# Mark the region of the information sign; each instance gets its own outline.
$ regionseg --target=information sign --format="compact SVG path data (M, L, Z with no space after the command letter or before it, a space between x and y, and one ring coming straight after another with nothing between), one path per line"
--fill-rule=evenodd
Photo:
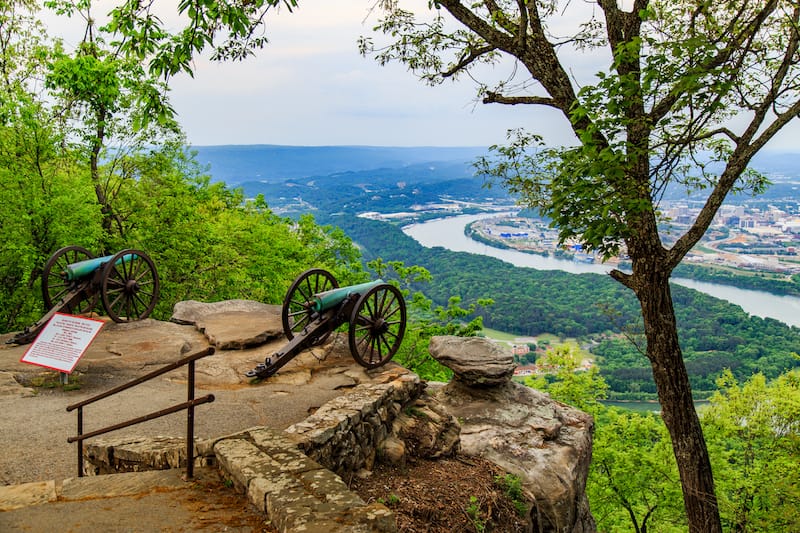
M100 320L60 313L56 313L48 322L20 360L22 362L37 365L70 374L102 327L105 323Z

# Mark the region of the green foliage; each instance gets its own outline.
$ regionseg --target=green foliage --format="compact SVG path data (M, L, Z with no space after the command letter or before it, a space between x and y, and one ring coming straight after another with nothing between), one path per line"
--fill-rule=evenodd
M599 400L606 398L607 386L596 367L585 370L579 370L580 364L572 348L567 345L562 345L547 352L537 363L540 368L547 369L548 373L534 377L525 378L525 384L530 387L541 390L545 390L555 399L591 413L596 412L600 407Z
M264 18L269 10L283 6L290 10L297 5L296 0L256 0L245 2L224 2L212 0L194 1L185 0L178 3L177 10L181 16L177 31L175 23L166 25L158 15L152 12L154 6L151 2L121 1L111 12L111 21L104 29L117 36L120 49L126 54L143 63L148 62L150 73L167 78L180 72L193 74L193 60L205 50L211 48L211 60L241 60L267 44L268 40L263 33Z
M504 492L507 497L511 500L520 516L526 516L530 505L523 493L522 480L519 476L507 473L507 474L495 476L495 484L499 486Z
M796 509L800 500L800 485L795 474L800 455L800 370L791 370L769 382L759 373L740 386L729 371L718 382L720 389L712 396L711 403L702 413L702 420L713 463L723 522L727 529L741 531L790 531L798 528ZM598 403L596 393L605 389L601 376L593 375L594 384L588 384L569 368L575 368L567 353L560 353L553 360L563 365L546 379L530 380L529 384L546 391L556 399L579 406L592 413L595 418L592 461L587 486L591 509L601 531L635 530L686 531L686 523L679 486L677 469L668 434L662 420L655 414L607 408Z
M711 397L711 404L703 413L702 418L712 456L723 524L732 531L791 531L800 529L800 516L797 512L800 501L800 480L797 475L797 467L800 462L800 371L795 370L785 373L769 383L762 374L756 374L741 385L730 372L725 372L718 382L719 390Z
M686 530L686 519L683 511L677 470L668 433L662 421L654 414L604 408L596 412L596 427L587 490L593 515L600 531L671 531L678 532Z
M486 530L486 523L481 508L481 504L477 497L471 495L468 504L465 508L465 511L471 522L476 532L480 533Z
M476 162L477 172L484 176L490 184L498 183L519 199L521 204L536 209L545 218L551 220L550 226L558 229L561 244L576 240L584 244L588 250L596 250L605 258L618 256L622 242L630 234L624 215L648 207L638 199L625 200L609 182L625 180L623 165L618 152L608 148L599 149L596 153L587 154L579 149L563 150L548 149L544 145L541 137L519 130L510 130L508 134L508 144L490 146L496 157L483 157Z
M408 308L408 322L403 342L393 360L412 370L425 380L447 382L452 376L452 372L433 358L429 353L428 346L431 337L441 335L474 336L482 330L482 318L478 316L465 323L466 318L476 313L479 307L492 305L492 300L482 298L465 308L460 306L461 300L457 295L449 298L447 306L434 306L432 302L418 287L432 280L430 273L424 267L416 266L407 267L400 261L385 262L378 258L367 263L367 267L376 272L377 276L401 288Z
M388 507L392 507L397 505L400 503L400 499L395 493L391 493L385 498L378 498L377 501L382 504Z
M100 210L91 200L92 190L85 171L78 167L65 146L62 133L55 128L47 107L37 93L35 81L43 77L53 50L46 46L46 34L33 17L12 3L0 6L0 61L4 66L4 78L0 88L0 197L3 207L0 211L0 227L3 237L0 243L0 331L7 331L21 324L30 324L38 318L41 310L35 294L40 294L39 274L46 259L64 241L89 247L95 246L100 234L95 225L100 219Z

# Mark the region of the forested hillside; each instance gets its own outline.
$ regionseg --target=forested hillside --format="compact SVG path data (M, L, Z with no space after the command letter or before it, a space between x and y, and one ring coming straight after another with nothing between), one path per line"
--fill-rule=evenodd
M481 298L492 298L495 304L479 311L485 326L522 335L555 334L561 337L576 337L591 345L603 374L616 398L640 398L655 393L648 361L630 340L641 343L638 304L630 292L609 277L597 274L574 274L517 267L490 257L423 247L390 223L340 216L329 219L344 229L362 249L365 258L381 257L424 266L433 275L433 282L423 290L438 303L445 304L450 296L458 296L468 303ZM673 284L673 293L683 346L695 393L703 397L715 389L715 379L728 367L739 379L746 379L756 371L772 377L800 364L795 354L800 346L800 331L775 320L749 316L739 307L697 291Z

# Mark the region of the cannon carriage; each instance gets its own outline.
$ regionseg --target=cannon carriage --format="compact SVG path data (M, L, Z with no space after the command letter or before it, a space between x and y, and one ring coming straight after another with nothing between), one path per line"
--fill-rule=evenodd
M356 362L368 369L376 368L385 364L394 356L401 344L406 326L406 309L404 299L399 289L381 280L341 288L332 273L319 269L310 269L301 274L289 288L283 302L281 315L283 330L289 342L261 364L246 373L248 377L266 378L272 375L302 351L324 342L330 334L344 324L348 324L348 338L350 351Z
M42 275L42 296L47 313L34 324L8 341L22 345L33 341L41 330L56 313L85 314L94 310L100 301L108 316L115 322L126 322L144 319L153 311L159 297L159 281L155 265L151 258L139 250L128 249L109 256L95 257L85 248L78 246L67 246L56 251L45 264Z

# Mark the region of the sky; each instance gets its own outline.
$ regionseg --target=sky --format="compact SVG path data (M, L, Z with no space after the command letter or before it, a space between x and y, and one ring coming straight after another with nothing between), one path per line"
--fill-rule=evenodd
M559 133L560 140L572 139L566 124L554 111L536 113L531 109L476 103L475 84L470 80L429 87L401 64L379 65L374 58L360 56L357 45L359 35L370 35L378 17L368 14L369 0L341 2L326 0L303 0L299 9L292 13L284 11L269 19L267 29L271 44L244 62L223 64L201 61L196 64L195 78L182 77L173 83L173 102L191 142L196 145L254 143L301 145L464 146L486 146L504 141L507 130L529 124L534 117L545 118L548 130Z
M550 145L573 144L574 137L561 113L544 107L488 105L476 101L475 84L468 78L430 88L399 63L381 66L372 57L361 57L356 43L360 35L371 35L379 42L383 36L371 32L379 14L368 12L376 0L352 0L336 2L329 0L302 0L294 13L284 9L271 13L266 22L270 44L243 62L220 63L201 58L195 61L194 78L182 74L171 80L171 100L190 144L197 146L235 144L414 146L487 146L504 142L508 130L522 127L543 136ZM572 52L569 58L571 75L585 81L608 65L607 57ZM800 126L796 125L771 144L770 148L797 151ZM505 79L511 70L508 64L484 71L495 79ZM424 12L428 0L402 0L401 4ZM68 34L81 24L57 22L53 25ZM566 25L575 20L576 12L566 12L559 22ZM589 2L570 2L571 6L586 10Z
M429 87L399 63L382 66L373 58L359 55L357 42L360 35L372 35L378 42L383 36L371 32L378 20L378 13L369 13L376 0L352 0L336 2L329 0L301 0L300 7L293 12L283 9L269 15L267 21L268 46L242 62L219 63L200 58L194 62L194 77L179 75L171 80L171 101L190 143L195 146L233 144L418 146L487 146L504 142L509 129L536 126L535 130L557 144L571 143L574 139L564 118L557 111L523 106L486 105L476 101L476 85L470 79ZM68 45L76 45L84 33L81 21L68 22L51 16L44 19L51 32L65 38ZM118 0L101 0L101 6L92 13L99 20ZM416 10L427 11L427 0L403 0L402 4ZM510 69L506 66L493 71L492 75L506 77ZM603 67L590 58L587 63L592 72ZM169 20L168 10L162 18Z

